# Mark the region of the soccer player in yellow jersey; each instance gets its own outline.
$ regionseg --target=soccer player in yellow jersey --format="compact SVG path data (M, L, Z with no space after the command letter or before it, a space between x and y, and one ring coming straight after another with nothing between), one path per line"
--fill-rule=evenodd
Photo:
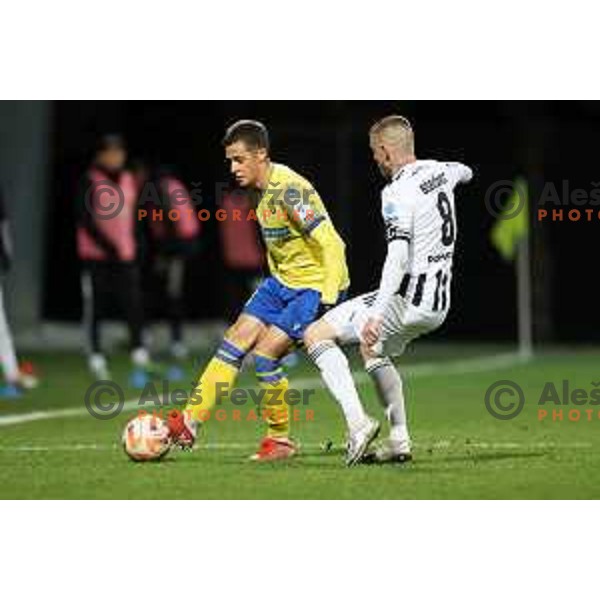
M280 391L280 394L265 394L267 433L253 459L263 461L282 459L292 456L297 451L289 436L289 412L287 404L281 400L288 387L288 381L280 362L295 342L302 339L306 327L316 319L322 306L332 307L342 298L349 285L344 243L336 231L318 194L306 179L289 168L270 160L269 135L264 125L256 121L242 120L227 128L223 143L232 174L240 186L258 191L260 198L256 212L266 247L270 273L246 304L236 322L228 329L218 350L200 377L184 411L169 422L172 437L182 445L192 445L197 435L197 429L216 402L216 396L226 390L231 391L245 356L253 351L256 375L262 388ZM269 398L277 398L270 406Z

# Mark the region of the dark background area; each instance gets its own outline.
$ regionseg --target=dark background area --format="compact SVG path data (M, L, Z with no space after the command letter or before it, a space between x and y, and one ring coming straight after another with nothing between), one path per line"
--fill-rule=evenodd
M186 184L201 182L204 207L214 208L216 182L229 182L220 141L225 127L238 118L260 119L270 128L273 158L304 174L320 193L347 244L353 294L376 288L385 251L378 196L384 183L371 160L367 132L373 121L392 112L406 115L414 125L418 157L463 161L475 170L474 182L458 191L456 204L459 229L453 286L453 309L446 324L436 336L480 341L516 339L515 265L502 261L488 240L493 219L484 206L485 191L496 181L511 179L521 172L530 178L532 199L548 181L556 184L558 191L566 178L571 188L593 189L593 182L600 182L597 146L600 133L600 103L585 102L299 101L144 101L53 102L51 136L51 172L48 195L43 319L75 321L81 317L81 303L73 221L73 203L77 182L91 159L94 142L100 133L121 131L129 141L131 158L144 157L174 166ZM534 313L537 341L599 341L600 317L594 307L599 219L590 222L534 223L532 265L534 276ZM187 312L191 321L224 317L223 292L224 275L214 218L205 224L205 251L191 264L186 276Z

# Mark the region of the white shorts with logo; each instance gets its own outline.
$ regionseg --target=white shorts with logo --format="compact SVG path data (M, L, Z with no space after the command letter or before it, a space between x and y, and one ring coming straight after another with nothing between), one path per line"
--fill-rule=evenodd
M427 312L415 307L399 295L395 295L383 315L382 332L380 340L373 349L379 355L397 356L403 353L408 343L418 337L436 329L444 322L447 312ZM377 296L377 292L371 292L346 301L326 313L323 319L335 329L338 341L342 344L357 344L361 342L362 331L370 315L370 308Z

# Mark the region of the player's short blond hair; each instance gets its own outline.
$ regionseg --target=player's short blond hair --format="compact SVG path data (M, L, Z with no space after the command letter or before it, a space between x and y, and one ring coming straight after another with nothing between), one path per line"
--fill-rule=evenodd
M381 119L373 124L369 132L370 137L378 137L383 141L401 150L407 154L414 154L414 135L412 127L409 121L405 117L398 115L391 115Z

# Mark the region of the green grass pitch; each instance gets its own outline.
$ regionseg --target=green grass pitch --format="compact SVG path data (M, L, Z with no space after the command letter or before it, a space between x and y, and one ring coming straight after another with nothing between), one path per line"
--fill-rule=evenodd
M293 437L302 444L300 455L283 464L256 464L246 461L264 431L263 423L244 420L249 407L242 408L242 421L233 421L232 406L223 404L228 420L208 423L198 449L190 453L173 451L159 463L136 464L128 460L118 443L121 431L136 409L129 409L113 420L100 421L82 413L84 392L91 383L80 355L46 353L30 356L42 373L43 385L22 400L0 400L0 498L67 498L278 499L382 499L405 498L433 499L456 498L600 498L599 406L537 405L546 381L554 381L560 394L563 379L569 381L570 388L594 389L593 382L600 383L600 349L560 350L543 353L527 364L479 361L498 349L466 346L418 346L398 363L403 365L410 425L414 443L414 462L406 465L344 467L342 447L344 431L341 415L335 403L317 383L317 372L304 361L290 370L290 382L312 378L316 391L307 407L299 407L299 421L293 423ZM513 420L498 420L489 415L484 404L485 391L496 380L513 380L523 388L526 400L523 412ZM63 409L74 409L60 418L50 418L7 424L6 417ZM370 383L361 378L360 391L371 413L384 419ZM115 380L126 381L128 365L123 355L112 360ZM537 418L539 408L563 410L563 421ZM243 373L240 386L253 386L252 372ZM577 422L569 420L568 410L579 409L581 417ZM328 439L335 443L328 453L321 446ZM305 408L314 411L313 420L306 420ZM136 398L136 392L128 388L126 398ZM362 369L353 362L357 374Z

